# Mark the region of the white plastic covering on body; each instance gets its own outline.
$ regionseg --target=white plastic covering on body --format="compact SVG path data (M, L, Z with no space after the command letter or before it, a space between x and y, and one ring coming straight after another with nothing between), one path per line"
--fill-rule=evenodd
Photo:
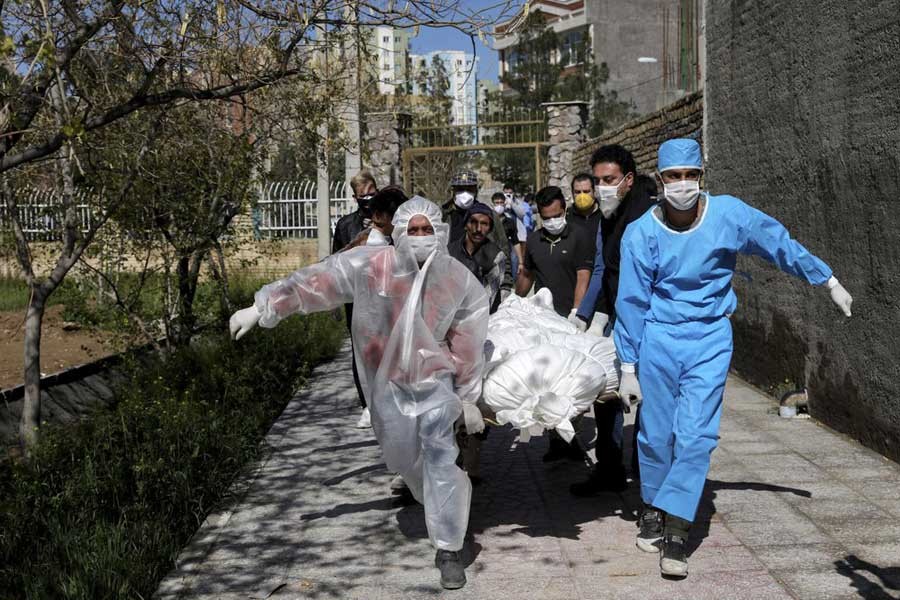
M290 314L329 310L352 301L354 306L352 326L354 348L361 381L369 405L373 426L388 468L402 476L417 500L425 505L426 522L432 544L439 549L460 550L467 527L471 492L470 480L455 463L458 452L454 437L454 424L461 414L463 403L475 404L481 396L485 341L489 308L486 293L470 271L446 252L449 227L442 222L440 208L418 195L399 207L393 219L394 246L380 247L361 246L335 255L264 287L256 295L256 305L262 315L259 325L271 327ZM431 222L437 239L434 250L420 268L408 243L407 224L414 215L423 215Z
M530 299L510 295L490 319L486 352L489 370L486 375L483 390L485 403L494 410L500 424L510 423L521 430L521 439L525 441L547 429L556 429L565 440L571 440L574 435L571 419L589 408L598 395L618 389L618 376L615 347L612 339L581 333L570 323L554 311L550 292L545 287Z

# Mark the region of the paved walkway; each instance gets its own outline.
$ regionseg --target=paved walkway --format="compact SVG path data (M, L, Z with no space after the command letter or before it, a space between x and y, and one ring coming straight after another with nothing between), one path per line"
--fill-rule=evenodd
M579 500L568 495L567 486L587 474L587 466L572 463L545 465L540 461L547 445L545 436L520 445L509 428L493 430L483 452L484 483L475 490L466 551L469 585L455 593L440 590L420 506L397 506L388 491L389 479L371 431L352 428L358 414L347 351L336 360L318 369L305 389L293 400L268 436L272 452L256 472L238 485L231 509L211 515L158 591L158 598L237 598L390 599L408 598L497 599L637 599L900 598L900 470L896 465L809 420L783 420L773 413L773 401L735 378L729 382L721 432L698 522L692 535L691 576L681 583L661 579L656 558L634 547L636 492Z

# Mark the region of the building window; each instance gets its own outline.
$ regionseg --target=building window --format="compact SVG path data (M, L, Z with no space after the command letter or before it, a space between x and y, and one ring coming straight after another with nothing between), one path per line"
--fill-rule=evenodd
M383 43L389 43L390 41L390 36L383 36Z

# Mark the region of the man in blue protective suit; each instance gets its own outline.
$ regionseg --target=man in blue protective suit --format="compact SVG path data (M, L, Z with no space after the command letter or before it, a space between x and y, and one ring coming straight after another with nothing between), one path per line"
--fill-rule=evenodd
M616 305L615 344L623 367L619 395L626 401L639 401L645 393L648 401L641 407L638 440L642 496L645 506L639 522L638 547L649 552L660 552L661 574L678 578L688 576L685 546L703 489L712 454L717 442L722 400L733 349L730 316L738 305L731 283L738 253L760 256L784 271L829 289L833 300L849 318L852 298L835 278L830 267L791 238L781 223L730 195L713 196L699 189L702 161L699 143L689 139L672 139L659 146L657 174L664 187L664 201L629 226L622 240L619 288Z

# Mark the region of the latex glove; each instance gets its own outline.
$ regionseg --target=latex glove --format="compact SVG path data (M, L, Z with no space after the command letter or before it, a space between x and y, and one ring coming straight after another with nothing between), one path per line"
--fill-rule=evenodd
M830 291L830 294L833 301L844 313L847 317L851 317L851 307L853 300L851 296L844 287L840 284L836 278L832 276L827 283L827 286Z
M579 317L577 315L577 308L573 308L568 316L567 320L577 328L579 332L584 333L587 328L587 323Z
M466 429L467 434L471 435L483 432L485 426L482 414L479 408L475 404L463 403L463 419Z
M255 326L256 326L262 315L254 305L237 311L230 317L229 326L230 332L232 339L238 340Z
M630 409L632 405L638 404L642 399L642 394L639 382L635 372L633 364L623 364L621 367L621 373L619 389L619 395L624 405Z

